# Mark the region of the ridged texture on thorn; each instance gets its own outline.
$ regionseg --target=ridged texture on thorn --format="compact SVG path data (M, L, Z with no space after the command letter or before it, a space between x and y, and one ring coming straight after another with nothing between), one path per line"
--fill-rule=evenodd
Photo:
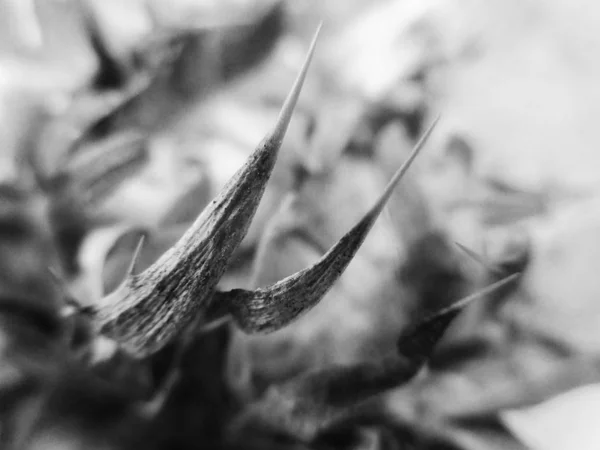
M219 300L228 302L228 310L241 329L250 333L266 333L278 330L316 305L341 275L360 247L392 193L394 188L408 169L432 132L438 120L437 118L420 139L409 158L394 175L380 198L370 211L315 264L270 286L252 291L237 289L223 294Z
M402 334L398 341L398 354L389 355L378 360L366 361L351 365L330 367L309 372L301 375L281 385L271 387L260 400L253 404L239 417L233 432L238 433L248 428L267 428L306 442L312 441L320 434L334 427L340 427L349 422L359 421L378 414L377 395L408 382L419 372L431 355L434 348L450 324L463 309L472 301L495 291L514 280L519 274L514 274L475 293L438 312L422 321Z
M209 306L214 294L214 289L224 272L229 259L244 237L272 172L283 138L302 87L315 46L316 34L305 62L283 107L273 132L269 134L252 154L244 165L227 184L215 200L208 205L181 239L154 264L141 274L131 276L121 288L106 297L98 309L96 317L98 325L102 332L114 338L136 355L143 356L158 350L178 333Z

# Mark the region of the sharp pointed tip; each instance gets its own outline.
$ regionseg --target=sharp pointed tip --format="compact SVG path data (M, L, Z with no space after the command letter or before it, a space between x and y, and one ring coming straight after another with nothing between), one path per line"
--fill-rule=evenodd
M486 270L491 273L495 275L505 275L506 272L490 263L485 256L481 255L460 243L455 241L454 240L454 244L465 254L472 260L481 266Z
M500 288L514 281L521 276L521 272L516 272L512 274L505 277L498 281L493 283L474 293L460 300L439 313L440 314L452 309L463 309L466 305L479 298L490 294L496 291Z
M313 36L313 45L316 41L316 39L319 34L320 33L324 23L324 21L325 20L321 19L318 24L316 28L315 32Z
M145 241L146 235L142 234L139 238L135 249L129 266L127 272L126 279L131 277L135 275L141 252L143 248Z
M322 26L322 21L317 28L310 45L305 60L295 81L284 103L273 131L269 137L269 139L277 143L281 143L289 125L292 115L301 91L313 56L320 31Z
M419 154L441 118L441 115L437 115L420 138L407 159L392 177L380 199L372 210L372 213L378 214L383 208L395 188L404 176L416 158Z
M397 347L400 354L420 364L430 357L436 345L455 318L473 301L479 298L490 294L518 278L521 273L515 273L497 282L493 283L426 318L400 336L398 340Z
M463 253L469 257L469 258L486 267L487 267L484 257L478 254L477 253L466 246L457 241L453 241L454 245Z
M230 304L234 311L233 315L239 327L248 332L269 332L276 331L316 305L339 278L358 250L389 197L392 190L411 163L409 159L395 176L378 201L349 232L344 235L321 259L309 267L288 277L269 287L255 291L247 291L231 296ZM420 140L413 152L412 159L420 149L435 125L435 121Z
M437 114L431 123L426 129L424 133L421 136L414 148L405 165L413 160L419 153L423 147L438 124L441 118L441 114Z

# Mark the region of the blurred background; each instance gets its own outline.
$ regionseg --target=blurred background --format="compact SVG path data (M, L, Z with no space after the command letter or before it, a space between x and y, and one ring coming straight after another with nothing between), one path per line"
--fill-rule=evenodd
M482 449L579 450L600 448L600 433L595 423L600 407L600 280L594 268L600 257L600 126L600 4L591 0L170 0L0 0L0 180L21 178L17 162L27 154L68 204L84 215L64 218L74 265L66 278L81 297L113 290L120 282L141 232L147 237L139 263L142 270L172 246L246 159L274 123L320 21L323 26L312 65L273 174L252 225L219 286L224 289L264 287L313 263L369 210L422 133L439 114L442 120L345 273L319 305L288 327L266 336L249 336L225 325L200 334L182 360L182 374L165 404L142 433L143 448L263 448ZM290 443L254 428L230 442L227 421L269 388L309 370L334 363L351 364L392 351L399 332L414 321L463 297L513 267L523 272L518 285L470 306L449 331L426 370L414 381L379 398L385 421L359 426L356 441ZM121 436L122 417L108 407L104 421L74 422L88 448L119 448L97 436ZM39 448L80 448L41 441Z

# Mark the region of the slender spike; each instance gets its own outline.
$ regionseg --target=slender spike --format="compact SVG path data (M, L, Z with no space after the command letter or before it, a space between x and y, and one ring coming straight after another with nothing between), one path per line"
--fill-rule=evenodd
M463 245L458 242L454 242L455 245L470 258L474 261L480 265L492 274L497 275L504 275L504 271L497 267L489 263L484 256L480 255L474 251Z
M272 145L280 145L286 132L299 96L311 61L313 56L319 34L322 27L322 22L318 26L311 43L304 63L299 74L296 79L292 88L285 101L270 138Z
M136 271L140 256L142 250L145 243L146 234L142 234L139 239L133 254L130 264L126 273L127 278L130 278L134 276Z
M341 275L360 247L392 193L394 187L398 184L425 143L439 119L438 117L420 139L408 159L392 178L381 197L366 215L315 264L270 286L252 291L237 289L221 295L228 303L229 311L240 328L246 332L255 333L267 333L276 331L316 305Z
M476 292L470 295L448 307L426 318L419 323L402 334L398 340L397 347L400 355L417 364L425 362L431 355L434 348L456 316L469 304L474 300L488 295L494 292L517 279L521 273L515 273Z
M97 229L89 234L83 241L78 257L78 264L80 268L80 274L75 281L71 285L71 289L74 293L74 295L84 307L96 308L103 295L104 286L103 271L105 263L110 251L120 238L131 232L139 232L144 233L147 231L134 225L124 224ZM120 292L124 289L122 285L116 290ZM127 278L124 284L129 282L132 278Z
M389 355L376 360L363 361L350 365L335 365L322 369L317 369L300 375L283 384L271 387L259 401L253 404L235 421L231 431L235 434L243 434L245 429L265 429L283 433L304 442L311 442L320 434L334 427L356 419L365 414L365 409L375 405L368 400L373 400L375 396L409 381L419 370L410 362L396 355Z
M373 209L379 212L385 205L392 193L395 187L403 177L424 146L440 119L442 115L437 115L431 124L423 134L415 146L408 158L394 175L385 190L381 198Z
M139 356L147 355L161 348L196 317L210 308L215 292L215 286L222 276L231 256L242 241L257 208L276 161L279 149L303 84L315 47L317 32L304 63L283 107L273 131L265 137L246 162L226 185L217 198L209 204L179 241L148 269L130 279L127 287L105 297L96 316L96 324L101 331L116 339L128 350Z
M125 273L125 276L119 286L110 294L103 299L106 301L115 298L120 298L127 293L130 288L133 279L137 270L137 266L145 241L146 235L145 233L141 233L137 244L128 267ZM99 261L99 265L103 265L104 261L107 257L107 253L103 253L102 259Z

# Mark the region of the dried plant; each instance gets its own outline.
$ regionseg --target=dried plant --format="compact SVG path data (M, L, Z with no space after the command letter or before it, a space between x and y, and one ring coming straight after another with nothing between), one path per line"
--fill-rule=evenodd
M119 411L110 424L85 425L97 429L79 440L81 446L97 445L89 440L102 435L101 426L109 427L119 443L128 442L115 421L127 417L123 423L147 423L155 419L167 401L178 374L182 356L199 331L213 320L228 320L244 333L268 333L281 329L318 304L352 260L398 184L423 147L437 120L427 129L404 164L399 168L378 200L359 222L313 265L271 285L250 290L217 291L217 285L249 227L268 182L314 53L318 31L298 76L282 108L277 123L217 197L204 210L178 242L144 272L135 271L141 241L120 287L106 295L93 288L85 299L70 287L70 279L81 268L68 266L89 227L95 204L144 162L144 138L134 133L125 133L97 143L91 138L104 118L111 116L139 92L139 88L124 89L114 102L100 102L66 142L47 141L56 167L49 167L32 157L25 162L35 167L37 185L0 186L0 263L3 267L0 303L0 338L6 342L0 361L0 395L3 448L23 448L27 442L43 442L39 429L50 430L54 414L70 409L64 399L70 391L92 403L103 397L114 399ZM378 414L378 395L408 382L423 368L450 322L474 298L485 295L516 279L514 274L429 317L399 335L397 352L380 359L347 366L334 366L301 374L287 383L267 389L264 396L244 409L230 429L234 440L244 429L266 427L304 442L312 442L322 434L356 421L370 420ZM156 378L151 372L151 362L166 348L175 348L166 375ZM53 281L47 267L62 267ZM95 148L80 151L83 142L95 144ZM144 429L131 426L131 434ZM36 207L29 213L30 201Z

